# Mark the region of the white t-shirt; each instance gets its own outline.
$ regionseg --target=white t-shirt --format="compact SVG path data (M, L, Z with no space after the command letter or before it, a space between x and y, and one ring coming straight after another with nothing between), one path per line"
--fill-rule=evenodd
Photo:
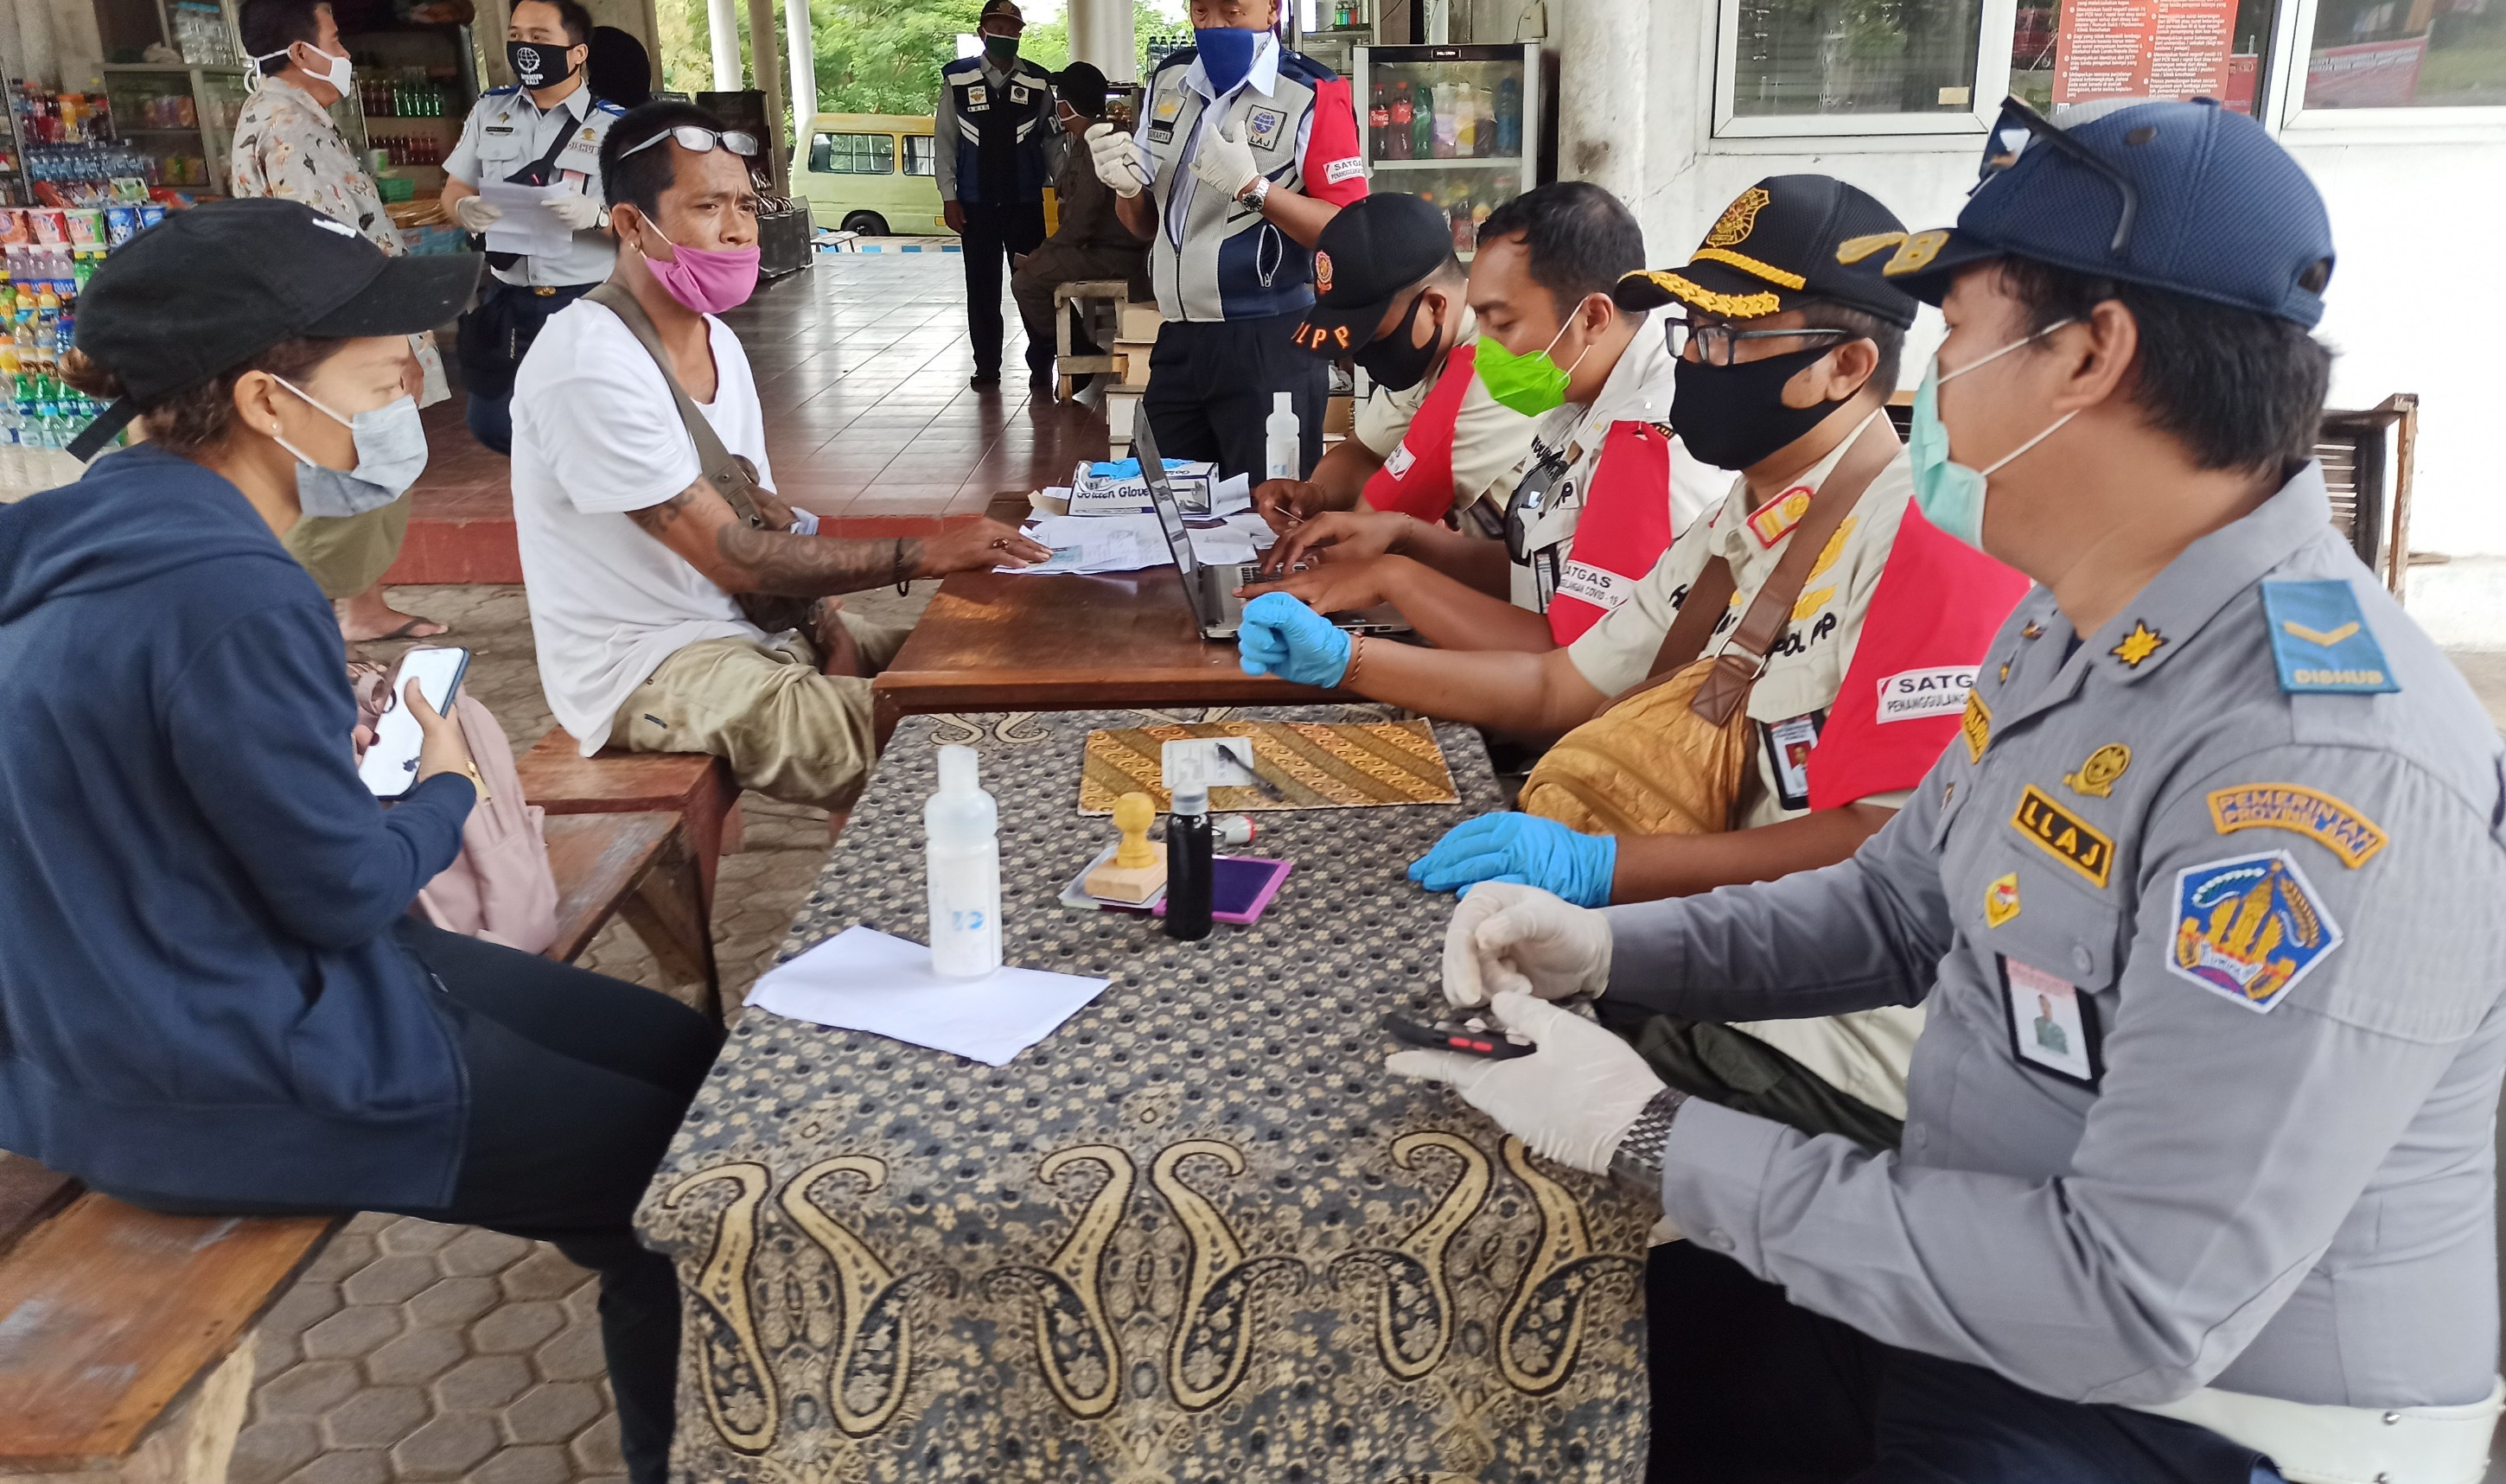
M657 366L616 314L596 304L580 300L550 318L519 368L513 397L512 484L519 548L542 684L555 718L590 757L606 742L616 709L667 656L692 643L724 636L765 637L741 617L733 597L628 517L682 492L699 477L700 463ZM753 461L761 482L771 488L760 407L750 368L736 336L717 318L706 316L718 383L713 402L700 408L727 448Z

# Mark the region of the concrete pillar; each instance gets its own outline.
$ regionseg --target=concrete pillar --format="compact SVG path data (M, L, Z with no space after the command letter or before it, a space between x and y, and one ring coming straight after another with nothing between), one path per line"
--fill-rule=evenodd
M806 145L818 110L818 102L809 0L786 0L786 22L792 117L797 149Z
M708 0L707 12L712 68L712 90L725 91L737 90L745 85L738 41L738 23L734 0Z
M775 195L789 194L788 148L784 132L784 85L780 70L771 65L775 51L772 0L747 0L751 54L756 64L756 86L764 94L765 116L770 137L767 144L770 165L771 189Z
M1072 59L1094 64L1112 83L1137 82L1138 54L1132 0L1069 0L1067 18Z
M1557 168L1560 178L1591 181L1635 206L1646 193L1649 0L1547 0L1549 27L1559 54Z

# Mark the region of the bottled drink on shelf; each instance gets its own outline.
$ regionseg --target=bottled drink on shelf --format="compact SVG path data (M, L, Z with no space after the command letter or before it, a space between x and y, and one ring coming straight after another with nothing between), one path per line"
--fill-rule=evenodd
M1454 102L1454 156L1469 157L1478 154L1479 117L1479 90L1467 81L1457 87Z
M1369 158L1378 159L1387 158L1386 139L1391 121L1386 89L1379 80L1372 85L1368 115L1369 136Z
M1514 77L1508 75L1497 88L1496 114L1496 154L1517 159L1522 154L1522 87Z
M1406 81L1400 81L1394 87L1390 111L1391 127L1386 136L1380 158L1388 159L1407 159L1412 158L1412 140L1414 118L1414 102L1411 85Z
M1455 156L1456 105L1461 91L1456 85L1448 84L1436 89L1432 113L1432 136L1430 154L1437 159L1451 159Z
M1422 82L1415 88L1410 159L1430 159L1435 157L1435 115L1438 104L1435 90L1430 84Z

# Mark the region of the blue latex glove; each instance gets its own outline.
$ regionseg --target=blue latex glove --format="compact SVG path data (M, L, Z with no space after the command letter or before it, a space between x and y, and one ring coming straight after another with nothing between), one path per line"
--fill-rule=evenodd
M1247 603L1242 613L1238 639L1240 666L1247 675L1275 675L1292 683L1328 688L1338 684L1345 672L1352 649L1348 636L1296 598L1280 591L1260 595Z
M1456 827L1407 870L1409 879L1433 892L1464 891L1483 881L1501 881L1538 887L1579 906L1597 907L1609 904L1617 849L1615 837L1578 833L1552 820L1506 811L1485 815Z

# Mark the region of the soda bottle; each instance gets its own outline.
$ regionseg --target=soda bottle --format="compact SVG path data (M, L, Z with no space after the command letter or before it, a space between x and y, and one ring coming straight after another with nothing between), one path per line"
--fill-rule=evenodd
M1382 158L1389 159L1407 159L1412 158L1412 140L1414 118L1414 105L1411 85L1405 80L1395 85L1390 112L1391 128L1386 138Z
M1379 80L1372 86L1368 118L1370 143L1369 154L1371 158L1378 159L1386 158L1386 136L1390 123L1390 114L1384 87Z
M1454 153L1456 157L1467 158L1478 154L1479 119L1478 89L1466 81L1457 87L1453 105L1455 116L1454 138Z
M1456 104L1460 93L1453 84L1436 89L1432 113L1432 156L1438 159L1450 159L1455 156Z
M1423 81L1415 88L1410 159L1433 159L1437 153L1435 120L1437 101L1435 89Z
M1498 86L1496 107L1496 154L1508 157L1519 157L1522 153L1522 90L1520 83L1509 75Z

